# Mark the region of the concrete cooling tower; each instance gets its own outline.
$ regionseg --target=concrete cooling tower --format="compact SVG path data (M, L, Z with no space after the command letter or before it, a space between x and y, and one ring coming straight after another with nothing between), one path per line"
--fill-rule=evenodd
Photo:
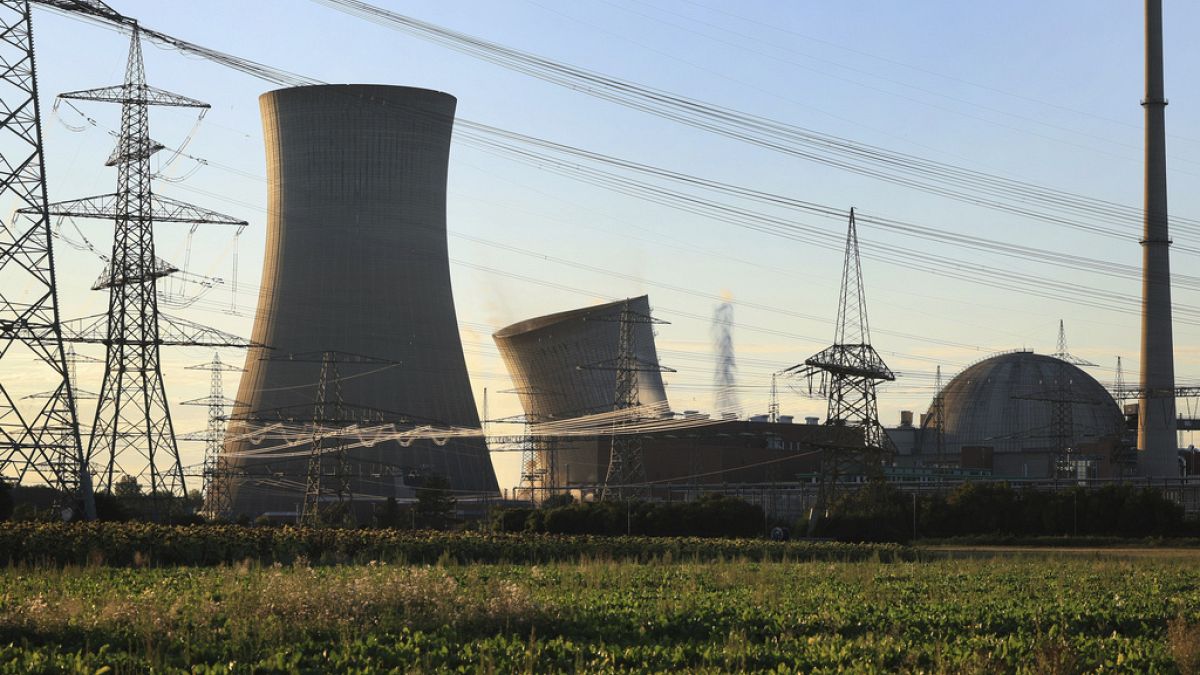
M341 378L327 386L327 401L339 389L346 416L412 420L414 424L479 427L479 421L462 350L450 280L446 233L446 191L449 151L456 99L446 93L406 87L367 85L297 86L261 96L269 186L266 255L252 340L273 348L249 353L226 445L235 471L229 487L233 515L295 512L303 499L310 444L298 437L291 447L280 448L282 441L247 438L245 433L277 419L312 425L323 354L328 352ZM411 496L413 482L434 474L447 478L460 498L471 493L497 493L497 483L485 443L480 437L438 443L417 439L406 447L394 440L349 450L350 487L357 503Z
M493 335L527 416L537 423L611 411L614 407L616 372L612 370L588 369L589 365L614 360L617 356L619 323L614 320L620 314L624 300L525 320L501 329ZM561 440L555 453L554 472L556 485L591 484L605 481L611 442ZM660 372L646 370L637 373L640 404L649 405L667 401ZM635 351L641 363L658 363L653 327L650 323L638 323L633 326ZM651 310L647 296L628 299L632 312L650 316ZM647 473L652 471L652 458L647 458Z

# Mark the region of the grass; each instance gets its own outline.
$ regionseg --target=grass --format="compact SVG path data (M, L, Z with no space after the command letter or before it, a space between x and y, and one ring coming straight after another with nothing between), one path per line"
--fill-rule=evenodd
M1100 670L1197 672L1200 662L1200 574L1192 560L1161 556L1135 560L1054 556L914 562L624 562L593 560L532 565L242 565L204 568L14 567L0 570L0 672L182 671L219 672L443 671L478 672L806 671L1071 672Z

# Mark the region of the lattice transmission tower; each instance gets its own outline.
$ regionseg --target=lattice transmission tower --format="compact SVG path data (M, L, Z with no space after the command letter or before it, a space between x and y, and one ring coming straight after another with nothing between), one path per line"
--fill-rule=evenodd
M233 399L224 396L223 374L227 372L244 372L243 368L222 362L218 353L214 353L212 362L185 367L189 370L205 370L210 372L210 391L208 397L181 402L184 405L205 406L208 410L206 430L200 434L181 435L180 440L202 440L206 444L202 468L202 479L203 511L211 517L221 517L231 512L232 504L229 484L232 479L228 460L223 455L227 416L225 411L238 403Z
M346 402L343 392L343 381L399 366L400 362L366 355L330 350L308 352L267 354L261 359L319 366L313 403L239 412L228 416L238 433L251 433L256 429L283 427L290 429L289 437L299 446L305 441L309 444L307 469L300 502L299 522L311 525L336 525L353 521L354 467L347 446L348 433L370 434L384 427L393 432L401 428L415 428L418 422L409 414ZM287 462L289 457L273 458L270 453L255 455L253 464L244 458L232 469L242 485L253 485L272 475L271 462L276 458ZM342 372L345 365L373 366L378 368L346 375ZM373 448L375 441L361 440L357 445ZM420 420L425 424L438 424L436 420ZM396 470L414 467L391 467Z
M1053 367L1053 382L1036 391L1017 394L1014 398L1044 402L1050 405L1050 418L1049 435L1053 443L1055 475L1077 476L1080 461L1087 463L1087 459L1080 456L1075 445L1074 409L1076 404L1098 405L1104 402L1075 389L1071 366L1095 366L1096 364L1075 356L1069 352L1065 334L1065 323L1060 320L1056 352L1051 355L1057 360Z
M47 192L39 97L30 3L25 0L0 0L0 212L17 213L0 231L0 374L0 479L43 483L56 488L65 517L95 518L91 479L81 438L74 393L64 350ZM77 2L70 4L112 12L101 2ZM51 386L44 396L35 396L36 388Z
M634 409L641 407L638 379L638 372L676 372L657 363L650 363L638 358L635 329L638 324L664 324L668 322L634 311L627 299L617 313L603 316L591 317L586 320L616 322L618 326L617 354L615 358L580 367L585 369L614 371L616 375L615 384L614 411ZM633 433L625 433L623 429L639 421L634 418L615 420L613 427L609 461L601 494L601 500L617 499L644 498L649 496L640 435Z
M876 389L877 382L895 380L895 376L871 344L867 309L854 212L851 208L848 228L834 344L785 372L795 375L821 378L821 388L828 401L826 425L855 428L862 433L862 451L854 461L861 462L865 468L877 468L890 459L895 447L879 422Z
M795 376L820 377L820 389L827 398L826 425L845 428L854 436L822 448L817 501L810 523L810 529L814 528L842 477L858 472L868 476L880 476L883 468L895 455L895 447L879 421L876 388L878 381L894 381L895 376L871 344L867 309L854 212L850 210L834 344L786 371Z
M945 393L943 385L941 365L939 363L936 367L935 380L935 396L933 405L936 459L939 466L944 466L947 460L945 456L945 420L946 416L945 403Z
M123 84L62 94L61 98L121 104L122 115L117 145L105 164L118 168L116 193L52 204L46 210L48 215L112 220L115 224L112 254L93 290L109 290L109 306L102 322L91 322L69 338L82 342L95 342L99 331L106 346L105 371L86 456L98 474L98 489L109 491L121 475L131 475L146 482L156 516L163 515L160 503L186 494L185 480L164 386L159 349L164 344L249 346L243 341L176 319L159 316L157 280L179 270L155 255L153 224L160 222L246 226L245 222L152 193L150 157L163 147L149 138L149 106L208 108L208 104L146 85L139 27L131 23L131 44ZM166 331L160 331L160 320L170 324Z

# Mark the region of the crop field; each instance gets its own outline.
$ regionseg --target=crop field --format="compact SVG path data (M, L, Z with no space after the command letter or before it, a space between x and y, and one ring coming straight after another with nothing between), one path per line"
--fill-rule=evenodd
M911 562L578 561L541 564L454 564L258 565L194 567L14 566L0 569L0 668L5 672L146 672L329 672L390 670L483 672L806 671L1042 672L1121 671L1195 672L1200 659L1200 570L1194 559L1163 554L1136 558L1032 556Z

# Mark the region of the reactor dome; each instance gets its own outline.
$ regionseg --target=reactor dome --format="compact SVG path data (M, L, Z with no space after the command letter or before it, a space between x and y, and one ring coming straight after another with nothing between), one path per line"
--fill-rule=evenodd
M936 397L922 423L920 453L927 464L958 465L965 468L991 469L995 477L1040 478L1054 476L1062 445L1069 447L1072 455L1086 463L1092 476L1110 475L1113 451L1119 447L1124 426L1122 411L1104 386L1077 366L1058 358L1028 351L1016 351L987 358L966 368L943 387L940 407ZM943 441L939 452L937 437L938 408L944 409ZM1055 409L1060 406L1067 422L1061 423Z

